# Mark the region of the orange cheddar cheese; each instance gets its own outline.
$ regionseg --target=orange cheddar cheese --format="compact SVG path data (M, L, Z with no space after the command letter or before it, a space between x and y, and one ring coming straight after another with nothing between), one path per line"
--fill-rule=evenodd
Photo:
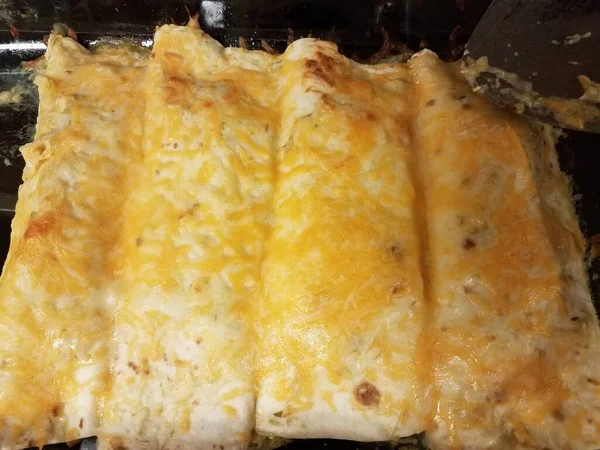
M420 384L417 353L423 321L423 287L421 275L421 249L415 205L414 163L410 130L410 74L404 65L361 66L342 57L332 43L306 39L293 43L281 58L280 108L282 116L279 139L277 181L274 197L273 224L262 272L258 325L259 343L257 417L257 432L293 438L323 437L369 441L387 440L422 432L425 419L424 387Z
M407 63L364 65L341 56L333 43L310 39L297 40L281 55L224 47L197 28L168 25L157 29L151 54L130 44L88 51L69 38L52 35L36 80L41 95L35 141L21 148L26 162L7 260L0 281L0 450L11 450L98 435L99 450L242 450L251 445L271 448L284 439L331 438L359 441L393 441L423 432L425 445L435 450L482 449L597 450L600 446L600 331L587 284L583 240L571 202L569 185L556 160L556 131L503 111L472 92L457 67L443 63L430 51L419 52Z
M102 401L110 383L109 347L117 284L116 265L118 237L123 224L123 203L128 170L139 156L141 138L146 55L142 50L108 47L91 53L69 38L51 35L43 68L36 78L41 98L35 141L21 148L26 164L12 231L10 250L0 282L0 447L4 449L39 446L95 435L100 424Z
M429 363L434 375L433 406L427 440L433 448L516 448L591 449L599 446L600 399L596 383L600 359L597 321L587 288L583 263L583 242L569 199L568 183L559 170L550 129L527 121L503 111L472 92L459 73L429 52L422 52L409 62L416 85L416 139L423 182L428 240L430 296L431 301Z
M251 315L256 306L256 291L267 232L274 173L273 162L277 116L270 93L275 83L267 72L274 59L265 53L258 55L242 50L226 49L199 30L188 27L164 26L157 31L148 69L141 167L130 185L120 243L119 275L124 293L115 316L112 389L106 401L100 443L103 448L173 448L181 449L246 448L253 426L254 396Z

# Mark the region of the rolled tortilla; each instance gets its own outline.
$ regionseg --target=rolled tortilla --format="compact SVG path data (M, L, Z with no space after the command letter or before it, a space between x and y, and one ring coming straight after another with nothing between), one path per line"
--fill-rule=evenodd
M410 75L404 65L361 66L341 56L334 44L305 38L292 44L281 58L280 92L281 118L273 226L262 271L260 304L258 382L256 426L259 433L295 438L335 438L363 441L383 441L423 431L426 402L420 382L419 339L423 318L420 240L415 213L415 193L409 124L411 112L409 101Z
M39 88L40 104L35 140L21 149L26 165L12 229L10 250L0 282L0 449L29 447L67 441L96 434L100 419L99 410L109 382L108 343L110 339L115 291L115 248L122 223L124 190L127 167L134 161L140 147L146 55L132 48L107 48L91 53L69 38L51 34L42 68L35 81Z
M122 239L123 250L121 272L124 294L115 318L114 383L105 408L105 421L100 445L111 448L186 449L245 448L250 440L254 419L254 387L251 325L263 249L266 240L274 174L272 160L277 115L273 109L273 86L267 70L274 58L266 54L224 48L201 31L187 27L163 26L156 32L148 76L143 146L143 167L131 189Z
M432 448L518 448L591 449L600 446L599 336L598 324L588 292L582 256L584 244L570 201L568 185L558 166L550 129L511 115L473 93L460 75L430 52L422 52L409 61L417 90L416 142L420 155L426 209L430 266L429 277L432 303L430 362L436 387L428 440Z

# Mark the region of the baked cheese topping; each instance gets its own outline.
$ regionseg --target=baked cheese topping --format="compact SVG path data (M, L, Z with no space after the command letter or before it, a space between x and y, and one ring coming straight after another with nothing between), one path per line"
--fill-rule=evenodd
M435 377L434 410L428 436L433 448L595 448L599 445L598 333L597 322L587 290L582 259L582 239L571 208L566 180L560 172L550 136L544 134L544 129L501 111L472 92L464 82L432 53L421 53L409 62L416 84L418 112L416 127L424 184L429 244L433 339L430 364Z
M21 149L27 162L14 221L10 252L0 282L0 449L13 449L98 435L100 449L244 449L255 431L267 436L385 441L423 432L432 449L597 449L600 445L600 335L582 264L584 244L570 200L568 184L557 163L552 130L514 117L473 94L459 73L425 50L406 64L360 65L341 56L334 44L310 39L295 41L282 56L223 47L198 29L168 25L157 30L151 56L133 47L109 47L90 53L68 38L52 35L38 83L41 101L35 141Z
M214 444L238 449L247 446L253 427L254 395L251 342L252 311L256 309L256 292L266 238L273 185L273 157L277 122L271 92L275 86L267 71L274 58L239 50L226 50L199 30L166 25L156 33L148 71L142 166L130 188L125 225L121 236L122 256L119 273L124 293L115 318L115 347L113 367L114 384L104 411L104 428L100 438L108 438L111 448L213 448Z
M35 141L21 149L27 164L14 220L10 249L0 284L0 448L22 448L72 440L94 434L99 424L99 409L110 379L108 343L111 335L115 274L114 250L122 225L125 172L139 150L142 126L143 98L146 56L141 53L107 48L92 54L71 40L54 35L49 39L45 71L35 79L40 91L40 107Z
M405 66L362 67L342 57L332 43L306 39L293 43L282 57L280 88L282 126L279 142L277 181L273 211L273 227L263 267L260 298L257 427L258 432L290 437L328 437L359 440L386 440L423 431L424 409L415 361L415 350L422 323L422 285L419 263L419 240L414 213L415 194L411 173L408 90L410 74Z

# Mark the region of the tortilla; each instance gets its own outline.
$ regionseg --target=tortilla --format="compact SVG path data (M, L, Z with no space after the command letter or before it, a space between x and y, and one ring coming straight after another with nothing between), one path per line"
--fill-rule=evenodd
M383 441L423 431L426 406L420 381L419 338L424 319L420 240L415 210L414 159L411 153L410 118L410 73L403 65L360 66L341 56L333 43L304 39L293 43L281 58L281 124L279 140L277 188L274 195L273 224L261 277L257 415L257 432L292 438L334 438L364 441Z
M558 167L552 130L504 111L473 93L461 77L429 51L414 56L409 64L416 80L418 111L416 126L426 208L432 306L430 362L435 380L433 423L427 432L428 442L434 448L511 448L591 449L599 446L600 399L597 378L600 352L598 325L587 286L583 258L584 244L570 200L568 182Z
M157 448L182 449L245 448L251 438L254 416L253 357L251 327L264 244L268 231L268 215L272 197L274 136L277 121L269 91L272 81L265 71L273 59L265 54L227 50L199 30L188 27L164 26L157 31L148 70L143 145L143 164L128 196L126 221L121 238L122 257L119 275L123 283L123 298L116 313L112 390L105 406L101 445L111 448Z
M109 347L114 302L107 301L115 296L115 248L122 223L125 173L139 151L141 135L146 54L132 49L105 48L91 53L69 38L51 35L44 65L36 79L41 97L35 140L21 149L26 165L12 229L10 250L0 282L0 447L4 449L40 446L94 435L99 425L102 400L109 383Z

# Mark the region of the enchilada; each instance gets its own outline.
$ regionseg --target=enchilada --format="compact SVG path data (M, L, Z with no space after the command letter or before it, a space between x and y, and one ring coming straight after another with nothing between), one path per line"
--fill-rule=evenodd
M36 83L41 97L35 141L21 149L26 164L15 217L12 224L11 246L0 283L0 448L21 448L67 441L96 434L101 416L102 399L110 384L109 344L117 285L115 270L118 237L122 226L124 190L128 169L137 157L142 131L143 94L147 54L135 48L105 48L91 53L69 38L52 35Z
M435 378L434 404L428 437L433 448L596 448L600 441L599 423L598 352L600 343L597 320L587 288L583 254L585 246L570 201L568 184L557 163L552 128L527 121L501 110L471 92L461 75L429 52L422 52L409 62L416 82L418 113L416 121L428 228L432 310L429 324L433 337L429 362Z
M294 438L324 437L365 441L387 440L422 432L427 399L421 381L419 342L424 316L421 242L419 237L410 124L410 73L403 65L361 66L341 56L333 44L305 38L292 44L281 58L280 96L281 112L276 190L274 195L273 224L262 273L260 298L257 424L258 432Z
M272 163L277 122L270 91L273 83L267 71L274 58L264 53L258 54L236 49L226 49L199 30L189 27L163 26L157 31L149 64L142 148L143 162L128 197L126 218L120 241L123 250L119 274L123 287L123 300L115 316L112 390L106 402L101 442L111 448L245 448L250 440L253 426L254 398L252 336L252 314L256 306L255 294L267 228L274 173Z

